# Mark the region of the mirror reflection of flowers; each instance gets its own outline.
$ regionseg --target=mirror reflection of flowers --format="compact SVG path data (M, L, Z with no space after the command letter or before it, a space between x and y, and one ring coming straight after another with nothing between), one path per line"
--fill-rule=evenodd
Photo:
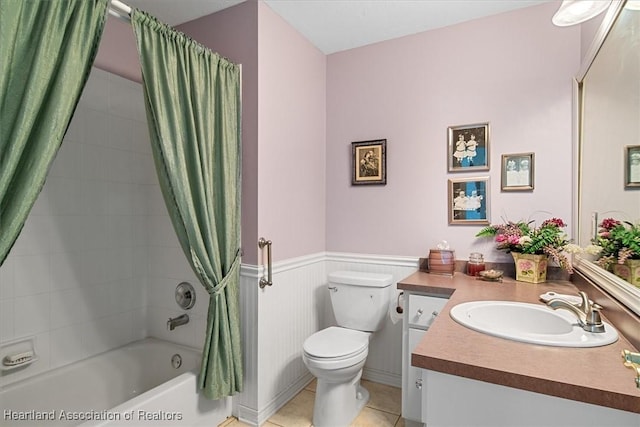
M507 253L514 252L528 254L547 255L570 274L574 271L566 254L583 252L578 245L572 243L563 229L566 225L561 218L553 218L544 221L538 228L533 225L534 221L524 222L525 221L514 222L508 221L504 224L490 225L477 232L476 237L494 237L497 244L496 248Z
M610 269L615 263L624 264L627 259L640 259L640 226L627 221L623 222L612 218L607 218L600 223L597 235L591 242L598 247L600 256L595 263L605 269Z

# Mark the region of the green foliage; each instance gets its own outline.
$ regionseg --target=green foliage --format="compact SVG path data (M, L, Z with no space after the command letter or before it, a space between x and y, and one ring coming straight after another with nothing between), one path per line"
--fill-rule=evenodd
M597 262L601 266L608 269L615 263L623 264L626 259L640 259L640 225L635 225L627 221L623 222L610 218L602 221L599 228L597 237L593 239L593 243L601 248L600 257Z
M496 249L508 252L518 252L526 254L547 254L561 266L571 272L572 271L570 263L567 258L562 252L571 246L567 236L562 229L566 224L560 218L553 218L543 222L541 226L537 228L532 225L532 221L507 222L504 224L490 225L480 230L475 237L495 237Z
M496 235L498 231L496 227L490 225L481 229L476 235L476 237L492 237Z
M618 227L611 231L612 239L617 240L622 246L622 247L630 249L633 253L633 258L637 258L640 257L640 227L634 225L630 223L626 223L630 228Z

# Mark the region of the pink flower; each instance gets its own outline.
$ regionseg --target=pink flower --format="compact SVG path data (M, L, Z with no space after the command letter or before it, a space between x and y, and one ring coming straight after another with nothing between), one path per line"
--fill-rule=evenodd
M601 222L600 227L608 231L621 224L621 222L612 218L606 218Z
M502 234L498 234L495 239L497 243L502 243L506 242L508 238L507 236Z
M496 249L508 252L517 252L525 254L547 255L570 273L572 272L571 263L564 252L567 248L576 253L579 252L577 245L569 246L571 242L562 228L567 227L566 223L560 218L555 217L544 221L540 227L533 226L534 221L520 221L516 222L508 221L503 224L490 225L477 232L476 237L494 237L496 244ZM530 268L534 264L526 262L525 268ZM600 233L606 230L600 229Z
M508 243L511 244L515 245L519 244L520 240L520 238L519 236L511 235L509 236L508 237Z
M560 228L565 227L566 227L566 225L561 218L552 218L548 220L546 220L542 223L541 227L549 226L550 225L554 225Z

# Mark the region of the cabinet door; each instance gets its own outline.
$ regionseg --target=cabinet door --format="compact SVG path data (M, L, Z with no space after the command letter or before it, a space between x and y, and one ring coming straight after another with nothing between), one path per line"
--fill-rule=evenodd
M423 422L428 426L472 426L517 427L541 426L552 427L581 426L599 426L638 427L640 417L635 413L513 388L428 370L423 370L423 379L428 388L424 390L423 401Z
M411 353L415 347L419 344L426 331L421 329L409 328L408 339L408 348L407 357L404 361L407 365L407 377L404 386L404 393L405 391L403 412L402 416L407 419L418 421L422 418L421 410L422 402L422 388L425 385L421 382L423 369L411 366Z

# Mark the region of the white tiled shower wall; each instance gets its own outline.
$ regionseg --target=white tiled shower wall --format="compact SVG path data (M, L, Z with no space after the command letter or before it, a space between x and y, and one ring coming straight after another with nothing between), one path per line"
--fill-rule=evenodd
M45 185L12 251L0 270L0 343L34 335L39 360L26 370L0 375L0 385L84 358L150 335L167 338L166 319L175 313L173 290L179 281L188 280L198 287L181 252L167 216L157 182L149 141L141 85L94 68L61 148L52 166ZM206 316L206 291L194 311L191 324L174 330L169 337L174 341L198 347L201 341L196 339L196 330L203 330L202 308Z

